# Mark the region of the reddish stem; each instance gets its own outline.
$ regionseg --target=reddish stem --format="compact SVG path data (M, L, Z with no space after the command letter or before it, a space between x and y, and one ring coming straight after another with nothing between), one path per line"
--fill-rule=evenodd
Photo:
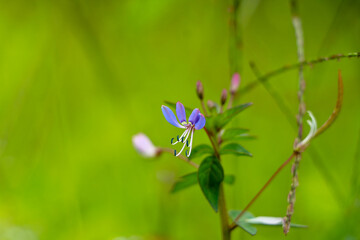
M230 227L230 230L236 229L237 225L236 223L240 218L250 207L257 199L268 186L272 181L278 174L293 158L296 154L294 151L291 156L282 164L270 178L260 190L252 199L242 211L234 220Z

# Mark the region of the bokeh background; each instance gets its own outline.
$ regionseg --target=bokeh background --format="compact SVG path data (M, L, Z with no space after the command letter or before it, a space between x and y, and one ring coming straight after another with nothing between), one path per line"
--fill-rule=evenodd
M187 165L168 154L155 161L141 158L133 148L130 137L139 132L146 133L156 145L169 147L170 138L179 134L178 130L165 121L160 108L164 100L179 101L190 107L200 107L194 88L197 80L203 80L206 99L219 100L221 88L229 88L231 72L229 65L229 2L216 0L181 1L155 0L87 1L83 0L39 1L0 1L0 240L127 239L220 239L220 221L202 195L198 185L172 196L169 192L173 179L193 170ZM293 222L309 225L309 229L292 229L286 239L360 239L359 166L360 157L355 158L359 148L360 60L354 58L322 63L305 69L307 85L305 96L308 108L316 115L319 124L327 119L336 102L338 69L342 69L344 82L344 102L342 112L333 126L313 143L309 150L316 149L319 158L311 158L308 152L304 154L299 175L300 180ZM248 128L258 139L241 143L255 156L251 158L225 157L224 162L225 172L237 175L235 186L225 186L229 209L242 209L282 162L290 155L296 133L266 89L262 85L242 96L236 103L253 102L253 106L241 114L231 125ZM288 0L244 0L241 19L241 24L244 41L244 56L241 77L243 86L256 79L247 63L254 61L263 73L297 61L295 40ZM359 51L360 33L360 2L356 0L301 0L300 6L305 38L305 59ZM285 216L291 178L288 166L249 210L257 216ZM272 86L283 98L295 119L297 108L297 70L292 70L271 79ZM258 227L258 233L254 238L237 228L233 239L284 239L281 227ZM208 143L204 131L195 134L195 144Z

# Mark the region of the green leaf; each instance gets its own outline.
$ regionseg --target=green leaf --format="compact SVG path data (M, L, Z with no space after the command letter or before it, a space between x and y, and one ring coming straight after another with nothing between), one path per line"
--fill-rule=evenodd
M224 178L224 174L223 169L218 159L214 156L209 156L203 160L199 167L198 172L198 181L202 191L204 195L214 210L217 212L218 208L218 204L219 194L220 185Z
M252 105L252 103L248 103L240 105L239 105L229 109L222 113L212 117L208 118L207 119L206 126L208 129L217 130L221 129L222 128L226 125L236 116L242 111L248 107Z
M190 156L189 159L191 159L202 156L206 154L210 154L210 155L214 154L213 148L210 146L205 144L201 144L193 148Z
M179 191L190 187L196 184L197 184L198 180L197 179L197 172L193 172L183 176L176 182L174 184L172 188L171 193L175 193Z
M253 214L252 214L249 212L245 212L235 223L240 227L247 232L252 235L254 235L257 233L257 229L251 224L246 221L248 219L254 218ZM236 218L242 211L240 210L230 210L229 213L230 217L234 222Z
M235 183L235 179L236 179L234 175L225 175L224 179L224 183L231 185Z
M169 107L176 111L176 103L175 103L168 101L164 101L165 104ZM188 107L184 106L185 107L185 111L188 118L190 116L193 110L194 109L192 109Z
M198 183L198 179L197 172L192 172L194 173L190 173L179 178L174 184L171 190L171 193L175 193L188 188ZM235 176L233 175L225 175L224 179L224 183L231 185L234 184L235 180Z
M220 154L224 155L225 154L232 154L236 156L251 156L253 155L249 152L239 144L235 143L230 143L221 148L220 153Z
M221 138L223 142L229 141L244 140L250 139L254 139L255 137L248 134L247 132L249 131L248 129L238 128L229 128L231 129L226 129L223 134Z

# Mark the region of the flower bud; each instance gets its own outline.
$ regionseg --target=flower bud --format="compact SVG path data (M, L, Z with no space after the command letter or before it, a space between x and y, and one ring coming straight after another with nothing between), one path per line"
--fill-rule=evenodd
M240 79L241 81L239 73L234 73L232 77L231 82L230 91L233 96L238 90L240 83Z
M144 134L143 133L139 133L135 135L132 138L133 145L137 152L144 157L149 158L157 156L158 150L153 144L149 138Z
M214 108L215 108L215 104L212 100L208 100L207 103L207 105L210 110Z
M221 96L221 105L224 105L226 102L228 94L226 89L223 89Z
M207 106L208 108L211 112L215 110L217 111L215 112L219 112L220 107L217 105L219 104L217 104L211 100L208 100L207 102Z
M203 86L201 82L202 81L197 81L196 86L196 91L198 96L200 100L203 100Z

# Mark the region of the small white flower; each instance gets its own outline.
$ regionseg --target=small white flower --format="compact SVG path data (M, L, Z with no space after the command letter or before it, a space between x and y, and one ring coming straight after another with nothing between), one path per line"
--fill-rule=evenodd
M149 138L144 134L142 133L141 133L134 135L132 138L132 140L134 147L140 155L141 155L148 158L155 157L157 153L157 149L153 144Z
M314 116L311 111L307 111L311 119L312 120L307 120L308 125L309 123L310 129L310 130L307 136L298 144L297 149L299 149L308 144L309 144L310 140L314 137L317 131L317 122Z

